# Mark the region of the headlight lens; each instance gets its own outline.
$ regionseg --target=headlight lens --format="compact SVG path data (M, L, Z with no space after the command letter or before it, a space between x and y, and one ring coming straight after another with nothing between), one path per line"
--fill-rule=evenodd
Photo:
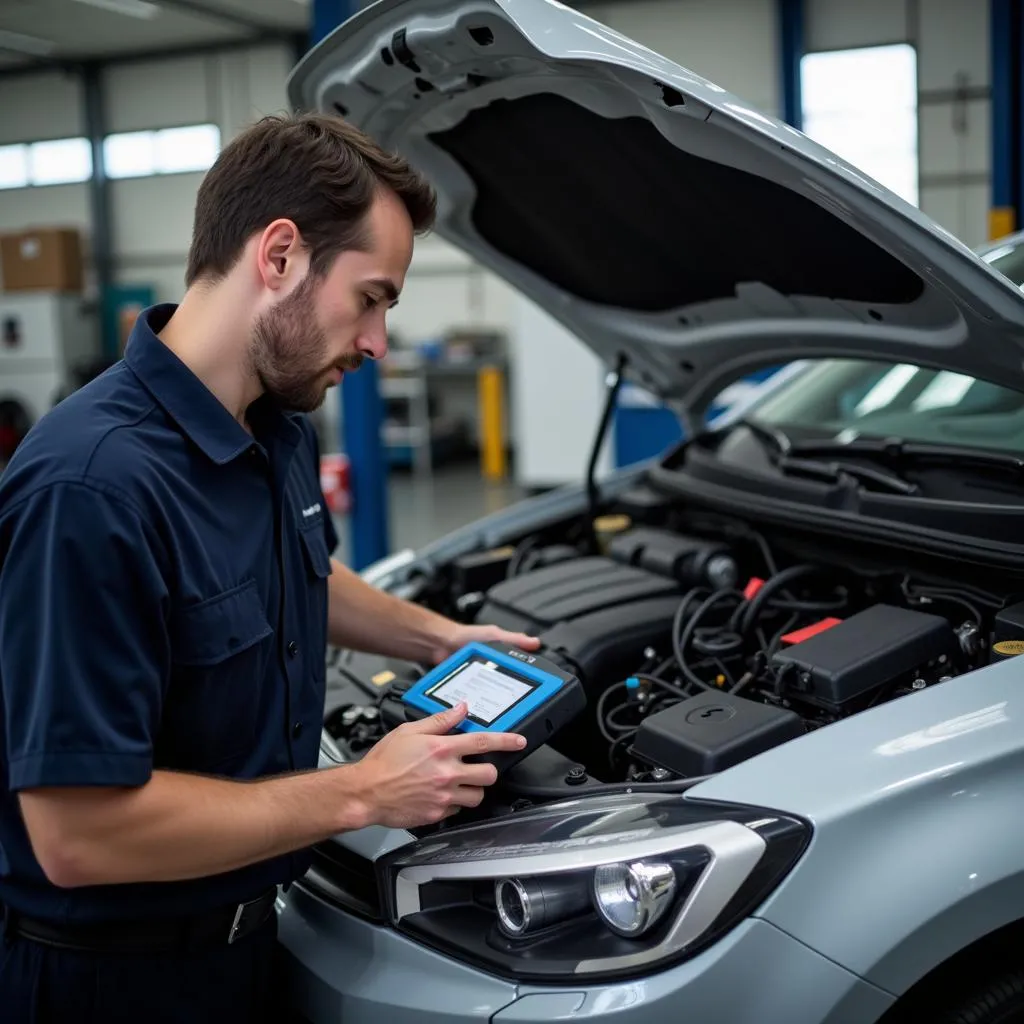
M541 981L619 978L663 966L695 954L747 916L785 876L805 848L811 830L803 821L765 809L704 803L681 795L648 793L590 797L526 811L492 822L448 830L388 855L378 862L391 920L398 929L457 958L509 978Z
M601 865L595 870L594 881L595 904L600 915L611 930L624 937L642 936L657 923L671 903L676 887L676 872L670 864L660 861L640 861L630 864Z

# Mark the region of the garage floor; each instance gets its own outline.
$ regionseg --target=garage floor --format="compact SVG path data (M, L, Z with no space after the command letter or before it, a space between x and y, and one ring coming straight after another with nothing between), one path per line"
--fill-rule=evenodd
M493 483L483 481L476 462L438 468L429 483L409 473L397 472L390 477L390 517L392 550L421 546L466 523L500 510L525 496L513 481ZM335 554L341 561L347 561L350 544L349 524L344 518L336 521L341 543Z

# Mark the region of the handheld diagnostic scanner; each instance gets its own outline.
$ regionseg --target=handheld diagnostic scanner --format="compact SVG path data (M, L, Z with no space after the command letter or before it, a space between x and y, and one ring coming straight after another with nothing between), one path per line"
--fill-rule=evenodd
M464 702L469 712L455 731L515 732L525 737L526 745L522 750L472 756L465 760L490 762L502 773L541 745L587 707L585 695L579 679L543 658L503 643L470 643L427 673L403 695L407 718L421 718L450 709Z

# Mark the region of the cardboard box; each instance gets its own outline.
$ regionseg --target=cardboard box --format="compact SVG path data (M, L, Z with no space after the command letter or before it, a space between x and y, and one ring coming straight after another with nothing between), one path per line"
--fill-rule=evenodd
M0 275L4 292L14 292L44 290L79 293L83 290L83 265L81 236L78 230L71 228L41 228L0 235Z

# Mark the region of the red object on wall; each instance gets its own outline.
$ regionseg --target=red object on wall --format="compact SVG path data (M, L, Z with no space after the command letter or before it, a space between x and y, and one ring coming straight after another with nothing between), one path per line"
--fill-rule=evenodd
M333 454L320 457L320 484L329 509L334 514L346 514L351 508L350 473L349 460L345 454Z

